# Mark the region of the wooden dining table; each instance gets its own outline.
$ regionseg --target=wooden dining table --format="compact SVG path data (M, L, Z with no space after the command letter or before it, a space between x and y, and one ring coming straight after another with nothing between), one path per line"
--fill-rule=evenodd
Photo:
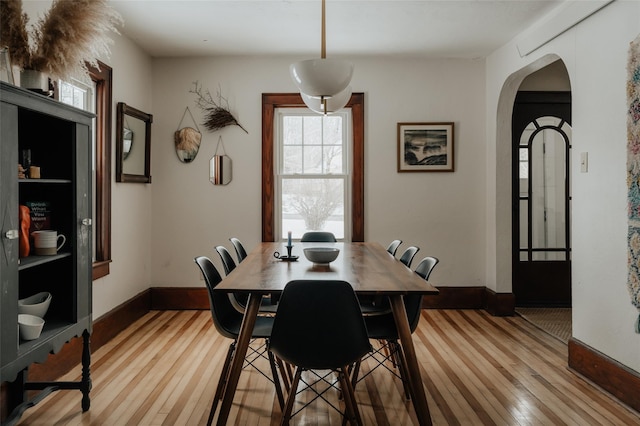
M437 294L438 290L386 251L384 247L375 242L333 243L295 243L291 254L299 258L295 261L285 261L274 257L274 251L286 256L285 244L281 242L264 242L257 245L235 269L217 285L214 291L227 293L240 292L250 293L242 325L216 425L226 425L253 329L263 296L270 295L276 300L288 282L294 280L343 280L351 283L357 295L373 295L388 297L398 331L399 338L408 368L408 378L414 408L420 425L432 424L419 367L402 296L409 294ZM304 257L303 249L307 247L334 247L341 250L336 260L327 265L315 265Z

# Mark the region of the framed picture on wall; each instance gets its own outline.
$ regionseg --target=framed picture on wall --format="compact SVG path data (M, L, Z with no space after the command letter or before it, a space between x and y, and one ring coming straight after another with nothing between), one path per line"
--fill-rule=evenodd
M444 122L442 123L397 123L398 141L398 172L434 172L438 171L449 172L454 172L454 122Z

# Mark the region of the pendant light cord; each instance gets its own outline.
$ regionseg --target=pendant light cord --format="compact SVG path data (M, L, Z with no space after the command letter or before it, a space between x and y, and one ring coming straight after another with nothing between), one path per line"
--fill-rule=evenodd
M326 58L326 29L325 8L325 0L322 0L322 12L321 23L322 27L321 32L321 58L324 59Z

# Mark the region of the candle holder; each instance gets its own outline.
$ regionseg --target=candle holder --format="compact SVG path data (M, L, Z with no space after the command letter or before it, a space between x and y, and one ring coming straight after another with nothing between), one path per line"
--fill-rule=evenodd
M282 255L282 257L278 251L274 251L274 256L275 258L285 262L292 262L297 261L298 257L299 256L294 256L292 255L292 251L293 245L289 244L285 246L287 250L287 254L286 256Z

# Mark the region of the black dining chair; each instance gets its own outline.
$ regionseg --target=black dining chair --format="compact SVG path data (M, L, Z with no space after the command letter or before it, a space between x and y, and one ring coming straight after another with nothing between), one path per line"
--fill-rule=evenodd
M247 256L247 253L242 243L238 238L233 237L229 238L229 239L232 244L233 245L235 250L238 263L242 262Z
M398 248L402 243L402 240L393 240L388 246L386 250L394 257Z
M348 366L354 363L371 350L362 314L355 294L350 284L344 281L296 280L288 283L282 292L268 348L280 359L296 367L283 412L281 424L288 424L292 416L302 410L304 406L292 413L302 373L306 371L331 370L337 373L337 381L328 380L329 374L321 374L313 384L311 379L303 381L316 395L312 400L321 398L328 402L325 393L339 384L339 390L345 404L344 420L356 424L362 424L351 382L349 378ZM323 382L324 386L317 386Z
M227 382L230 371L230 362L234 355L237 341L240 332L243 316L231 304L228 297L223 293L215 293L214 288L223 280L211 260L203 255L193 259L203 274L208 294L212 318L216 330L223 336L232 340L225 359L212 404L207 425L211 424L218 402L223 396L223 392ZM245 361L245 367L251 365L261 374L274 383L278 400L282 409L284 405L284 398L278 377L276 363L272 353L266 350L269 339L272 333L274 317L258 316L251 337L253 339L262 339L266 340L261 346L255 349L250 345ZM255 362L260 357L268 357L271 370L271 377L257 368Z
M410 268L411 266L412 261L415 256L420 249L419 247L415 246L410 246L403 252L399 260L408 267Z
M330 232L320 231L309 231L305 232L301 238L301 242L335 242L337 241L334 234Z
M356 384L372 373L375 369L382 366L401 379L404 389L406 398L410 399L410 389L406 380L407 374L407 369L402 349L398 341L399 337L393 314L388 314L364 317L369 339L378 340L380 345L361 360L373 360L374 366L364 375L358 378L360 362L355 363L351 375L354 389ZM423 295L408 294L403 298L409 326L411 333L415 332L419 324ZM429 256L421 260L415 272L426 281L439 261L436 257ZM398 374L386 365L387 361L391 361L392 366L398 369Z
M215 249L219 256L224 269L225 275L229 275L237 266L230 253L224 246L216 246ZM229 293L229 298L235 309L242 313L246 310L249 294L244 292ZM277 305L271 301L271 298L267 296L262 297L259 313L266 314L274 314L277 309Z

